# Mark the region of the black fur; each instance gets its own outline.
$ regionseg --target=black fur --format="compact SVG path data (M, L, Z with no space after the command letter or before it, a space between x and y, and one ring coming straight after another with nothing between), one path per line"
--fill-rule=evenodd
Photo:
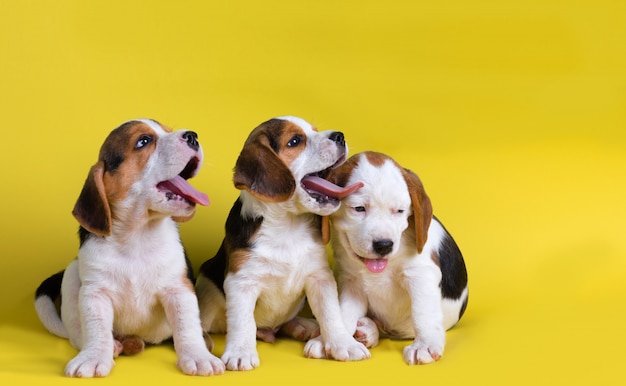
M61 285L63 277L64 269L44 280L37 289L35 295L35 299L36 299L42 296L47 296L53 300L53 301L57 301L57 299L60 299L61 291Z
M273 151L278 154L281 148L281 144L277 140L282 132L285 121L278 119L272 119L262 124L263 125L267 126L267 129L269 144Z
M78 231L80 245L82 248L82 246L87 239L94 236L94 234L90 232L81 226L79 226L79 230Z
M441 222L437 219L444 228L446 234L439 249L438 254L439 263L442 274L442 279L440 286L442 293L442 297L455 300L460 298L468 282L468 275L462 254L458 246L450 234L445 228ZM459 317L463 315L467 305L467 298L461 309Z
M216 255L202 264L200 271L204 276L210 280L224 293L223 285L229 263L228 258L229 251L240 249L248 249L252 246L249 241L259 228L263 221L263 217L251 218L243 218L241 214L242 204L241 200L238 198L231 209L227 218L225 228L225 237Z

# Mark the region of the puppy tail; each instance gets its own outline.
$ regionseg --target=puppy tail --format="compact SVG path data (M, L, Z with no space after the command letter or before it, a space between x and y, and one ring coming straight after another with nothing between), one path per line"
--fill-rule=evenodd
M42 282L36 291L35 298L35 309L40 320L47 330L60 337L69 338L67 330L61 319L59 310L61 299L61 286L64 270L51 276Z

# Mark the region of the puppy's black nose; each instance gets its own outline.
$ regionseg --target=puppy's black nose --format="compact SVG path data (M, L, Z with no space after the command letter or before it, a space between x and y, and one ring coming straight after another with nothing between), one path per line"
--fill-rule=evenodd
M380 256L385 256L391 252L393 248L393 241L388 239L382 239L380 240L374 240L373 243L373 248L376 253Z
M334 132L330 134L329 139L335 142L341 146L345 146L345 141L344 134L341 132Z
M197 139L197 137L198 137L196 133L192 131L186 131L182 136L182 137L187 143L189 147L195 151L199 150L199 143Z

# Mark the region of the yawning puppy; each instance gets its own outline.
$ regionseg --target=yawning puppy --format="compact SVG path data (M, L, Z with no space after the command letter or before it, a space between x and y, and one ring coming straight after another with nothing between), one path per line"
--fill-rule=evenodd
M152 120L133 120L125 123L110 133L101 148L98 161L91 169L73 211L79 223L80 246L78 256L64 271L45 280L37 290L35 304L39 317L47 329L59 336L69 338L72 345L81 352L66 365L65 375L79 377L107 376L114 365L114 356L122 352L132 354L142 351L144 342L158 343L173 336L179 367L186 374L208 375L223 373L224 364L209 352L203 340L191 270L188 266L175 221L186 221L194 215L196 204L209 205L208 197L194 188L185 180L197 174L204 155L193 131L173 131ZM54 303L61 301L60 317Z
M202 265L196 286L204 332L227 333L225 351L222 358L228 370L250 370L260 365L256 345L256 336L269 341L273 340L274 333L283 326L288 334L304 340L315 334L316 325L295 318L307 299L319 323L321 344L330 357L340 360L360 360L369 357L368 349L349 334L342 321L337 296L336 283L329 266L322 234L320 216L329 215L340 206L340 199L360 188L360 183L343 189L323 179L330 169L342 163L347 153L343 133L331 131L318 132L306 121L293 117L281 117L263 123L251 132L238 158L234 171L234 184L241 192L226 221L224 240L216 256ZM305 355L310 355L305 346Z
M383 336L401 339L414 339L413 343L404 349L404 360L409 364L428 363L439 359L444 351L445 331L456 324L465 311L468 299L467 272L461 252L451 236L437 219L433 217L431 203L417 175L402 167L389 157L380 153L366 152L354 156L334 171L330 179L343 187L360 181L365 186L344 199L341 208L330 216L332 223L332 240L343 317L350 332L370 348L378 343L379 331ZM323 356L319 349L316 355Z

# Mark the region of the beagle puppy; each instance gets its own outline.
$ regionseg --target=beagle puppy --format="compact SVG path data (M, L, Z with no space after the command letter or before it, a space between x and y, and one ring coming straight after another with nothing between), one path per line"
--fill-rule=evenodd
M404 348L403 354L406 364L424 364L438 360L444 353L445 331L457 323L466 309L468 298L468 281L465 263L457 244L438 219L433 216L431 202L417 175L402 167L387 155L373 152L365 152L354 156L333 172L329 179L341 186L362 182L365 186L343 199L342 207L330 216L332 224L332 243L343 318L349 331L369 348L375 346L380 336L399 339L413 339L412 343ZM318 349L317 356L322 357L324 353Z
M329 171L345 160L347 149L343 133L335 131L318 132L310 123L298 117L279 117L263 123L251 132L236 162L233 179L235 187L241 191L227 218L223 243L216 255L201 266L196 286L203 329L208 333L226 333L226 344L222 359L228 370L250 370L259 366L260 362L256 348L256 337L271 342L281 327L285 333L301 340L306 340L319 333L321 342L329 357L343 361L369 358L369 351L346 330L340 312L336 282L329 266L320 217L329 215L340 207L340 199L360 188L359 183L343 188L329 183L325 178ZM320 326L309 320L296 317L304 304L306 298ZM211 347L212 343L207 334L207 344ZM305 355L309 356L308 349L305 345Z
M204 343L192 273L180 240L177 222L189 220L194 215L196 204L209 205L208 197L191 186L186 180L196 175L203 161L203 153L194 131L174 131L152 120L140 119L126 122L111 132L101 147L98 161L91 169L72 212L79 223L80 246L77 258L63 271L45 280L36 291L35 308L44 326L54 334L67 338L79 352L66 366L65 375L72 377L100 377L108 375L114 365L114 357L121 353L134 354L142 351L145 343L156 344L172 337L178 358L177 365L185 374L206 375L223 373L224 366L220 359L211 354ZM57 307L60 302L60 315Z

